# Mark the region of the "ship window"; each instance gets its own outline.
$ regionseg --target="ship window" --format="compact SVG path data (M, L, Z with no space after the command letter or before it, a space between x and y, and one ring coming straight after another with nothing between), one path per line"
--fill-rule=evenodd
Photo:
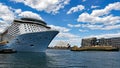
M32 43L30 46L34 46Z

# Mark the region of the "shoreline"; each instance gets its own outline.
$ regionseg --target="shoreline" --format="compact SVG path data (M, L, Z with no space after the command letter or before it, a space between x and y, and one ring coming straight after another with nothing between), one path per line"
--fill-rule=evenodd
M71 48L71 51L119 51L119 48L110 46L93 46L81 47L79 48L75 46Z

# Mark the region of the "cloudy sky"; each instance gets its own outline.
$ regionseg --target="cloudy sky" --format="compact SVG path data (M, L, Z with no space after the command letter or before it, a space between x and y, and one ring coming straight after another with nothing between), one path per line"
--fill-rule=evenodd
M49 26L60 31L60 32L50 45L52 46L56 44L56 42L60 41L64 41L68 42L72 45L76 45L80 46L81 44L81 40L82 38L95 37L101 38L106 37L104 38L115 37L120 37L120 0L0 0L0 32L4 31L5 27L9 26L12 21L16 18L27 17L35 18L44 20Z

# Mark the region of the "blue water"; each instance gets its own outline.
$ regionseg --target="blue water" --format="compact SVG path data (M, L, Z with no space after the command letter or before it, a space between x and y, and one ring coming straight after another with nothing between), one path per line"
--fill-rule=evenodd
M95 51L85 52L75 52L67 50L55 50L49 49L45 52L47 53L32 53L24 52L20 53L6 54L0 54L0 68L120 68L120 51L118 52L107 52L103 51L99 52Z

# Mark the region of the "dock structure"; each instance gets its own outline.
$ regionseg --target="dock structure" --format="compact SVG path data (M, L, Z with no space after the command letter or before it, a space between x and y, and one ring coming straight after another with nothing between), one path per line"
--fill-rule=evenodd
M14 53L18 52L17 51L12 49L1 49L0 51L0 55L2 53L3 54Z
M17 51L10 48L6 45L8 42L9 41L3 40L5 41L0 41L0 54L5 54L12 53L16 53Z
M110 46L92 46L80 47L80 48L75 46L71 48L71 51L119 51L119 48L114 47Z

